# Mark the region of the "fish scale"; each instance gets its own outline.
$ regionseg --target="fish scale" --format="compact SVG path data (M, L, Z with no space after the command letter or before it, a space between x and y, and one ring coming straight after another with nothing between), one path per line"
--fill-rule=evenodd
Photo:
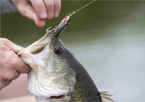
M79 63L76 64L76 61L75 64L76 66L74 67L77 72L76 77L77 75L76 80L77 80L74 93L73 92L71 100L70 102L93 102L91 101L98 102L102 102L101 97L97 88L93 81L83 66Z

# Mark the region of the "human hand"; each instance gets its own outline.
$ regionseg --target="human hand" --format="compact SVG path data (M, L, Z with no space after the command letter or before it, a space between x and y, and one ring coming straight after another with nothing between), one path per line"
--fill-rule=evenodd
M23 62L16 54L18 52L24 49L24 48L21 47L13 43L7 39L4 38L0 38L0 89L4 88L6 86L11 83L11 81L19 77L21 73L28 73L30 71L30 67Z
M45 19L52 19L54 16L55 18L59 15L61 7L61 0L11 0L17 8L22 16L23 16L30 19L35 22L35 24L39 27L43 27L45 24Z

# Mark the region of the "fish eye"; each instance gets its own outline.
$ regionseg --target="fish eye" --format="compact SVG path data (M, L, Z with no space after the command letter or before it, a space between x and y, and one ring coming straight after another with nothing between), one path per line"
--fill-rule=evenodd
M55 49L54 47L54 52L57 54L61 54L63 51L64 50L60 47L56 47Z

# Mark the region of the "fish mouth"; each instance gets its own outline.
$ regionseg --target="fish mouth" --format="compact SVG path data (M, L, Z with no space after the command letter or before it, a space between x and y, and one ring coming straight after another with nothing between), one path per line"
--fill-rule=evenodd
M35 54L39 53L40 52L49 44L51 43L49 42L51 42L53 38L58 38L68 25L70 22L70 17L68 16L66 16L60 23L57 27L56 25L52 30L51 27L48 27L46 31L46 34L41 38L28 47L27 48L30 53ZM17 54L20 55L20 53Z
M41 38L29 46L22 52L18 53L19 57L26 63L33 69L29 75L29 78L28 89L31 93L35 95L36 99L41 102L42 101L60 100L64 100L69 97L72 90L70 90L66 88L64 88L64 90L58 89L54 90L53 86L52 89L48 87L43 86L40 81L36 80L34 80L35 78L33 77L36 77L33 72L37 72L36 73L42 69L38 67L43 66L44 66L45 63L41 63L44 62L41 60L47 61L45 60L50 60L50 56L53 51L53 47L57 45L58 43L56 42L60 39L57 37L59 37L66 27L68 25L69 21L69 17L64 19L63 20L59 25L54 28L50 30L50 26L46 31L46 34ZM40 80L43 82L42 83L46 84L43 81L44 80ZM56 87L58 87L57 85ZM37 77L38 79L38 76Z
M65 98L67 95L61 95L57 96L51 96L47 98L39 97L35 97L38 102L42 102L46 101L50 102L48 101L58 101L56 102L61 101L62 102L63 101L68 102L70 98L69 97Z
M60 95L58 96L51 96L48 98L46 99L55 100L53 99L58 100L63 98L67 95Z
M47 97L49 98L43 97L35 96L35 98L37 101L38 102L52 102L50 101L55 102L53 101L59 102L57 101L61 102L65 100L64 97L65 99L65 95L61 95L57 96L53 96Z

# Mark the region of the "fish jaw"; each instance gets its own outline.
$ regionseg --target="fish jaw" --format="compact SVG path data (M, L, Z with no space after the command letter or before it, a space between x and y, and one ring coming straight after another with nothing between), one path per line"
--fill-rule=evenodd
M42 60L45 60L43 59L47 60L48 59L50 54L49 55L50 51L50 44L52 40L51 36L51 32L47 32L44 36L30 45L24 50L17 53L18 56L27 64L33 69L36 70L38 70L38 66L39 68L38 64L43 64Z

